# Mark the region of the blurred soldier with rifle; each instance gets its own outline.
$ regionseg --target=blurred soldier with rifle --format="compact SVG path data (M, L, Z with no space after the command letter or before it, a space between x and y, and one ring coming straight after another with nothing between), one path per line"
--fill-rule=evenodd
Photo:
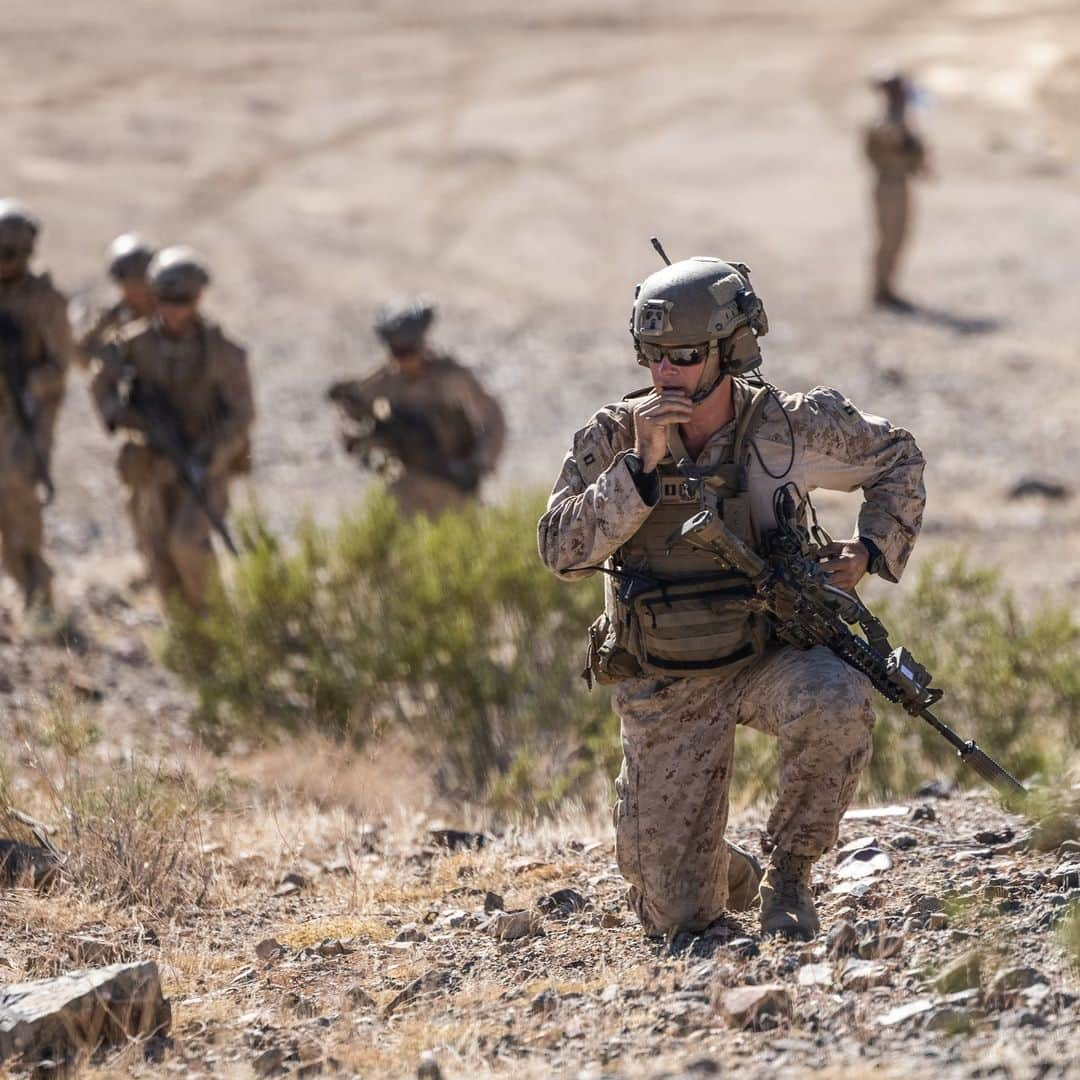
M249 431L255 415L246 352L199 312L200 295L211 278L204 264L189 248L173 247L157 252L146 271L157 309L151 319L132 322L115 333L97 361L92 390L108 431L123 430L127 436L118 459L119 474L130 489L129 510L135 535L152 580L164 600L176 595L195 611L202 610L217 567L210 535L215 531L230 550L236 551L225 525L230 478L250 469Z
M81 321L86 324L79 336L78 343L80 358L84 364L89 364L94 356L98 355L114 333L129 323L139 319L148 319L154 314L154 297L146 276L148 267L155 253L153 248L134 233L119 235L109 246L106 255L109 276L120 293L114 304L94 313L81 313Z
M759 579L719 558L701 529L719 521L751 551L764 556L778 527L779 491L794 492L799 506L814 488L863 492L855 535L816 551L822 582L847 592L868 572L896 582L907 563L922 522L924 460L911 434L859 409L836 390L818 387L805 394L785 394L752 375L761 363L759 340L769 329L765 311L743 263L696 257L663 267L639 285L630 321L638 362L649 370L650 385L601 410L574 436L538 531L540 556L564 580L606 573L606 610L590 630L588 677L614 685L612 702L620 718L624 761L616 786L616 857L634 909L648 933L702 932L740 902L754 866L725 842L736 724L748 724L778 738L778 797L767 822L766 849L771 857L759 887L762 932L809 940L820 930L810 885L813 864L836 842L840 822L872 753L872 684L828 646L780 634L773 611L758 592ZM699 526L690 543L683 535L689 521ZM705 506L714 515L706 522L694 518Z
M477 494L482 478L494 470L505 440L505 422L499 405L481 386L473 374L448 355L432 350L425 341L434 316L434 307L421 301L403 301L386 305L379 313L374 327L390 353L387 362L365 379L338 382L331 386L328 397L338 405L343 419L343 441L347 451L357 456L366 467L385 474L403 513L437 515L448 507L461 505Z
M0 199L0 347L4 374L0 382L0 536L4 566L19 585L27 608L48 617L52 610L51 571L42 554L44 541L42 503L50 501L54 492L49 470L54 428L73 351L66 299L53 285L47 273L35 274L28 268L41 226L36 217L14 200Z

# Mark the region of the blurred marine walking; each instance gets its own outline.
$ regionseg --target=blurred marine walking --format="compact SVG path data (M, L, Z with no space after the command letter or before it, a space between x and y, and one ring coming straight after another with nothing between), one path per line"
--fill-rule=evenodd
M426 338L436 310L424 301L410 300L388 304L379 312L374 329L389 351L388 361L364 379L341 381L331 386L328 397L338 405L343 419L343 442L348 453L355 454L365 466L384 474L403 513L436 516L448 508L463 505L477 495L482 479L494 470L505 441L505 422L501 408L470 370L448 355L430 348Z
M51 571L43 556L44 539L42 505L51 499L53 492L50 465L54 429L74 349L64 296L54 287L47 273L34 274L29 267L41 225L35 216L13 199L0 200L0 421L0 537L4 568L20 586L27 610L51 611Z
M139 237L131 233L118 236L110 245L106 254L108 272L120 295L114 303L90 316L89 323L80 333L78 343L82 361L88 364L103 349L114 333L137 319L149 319L154 313L154 297L147 278L147 270L155 253L153 248Z
M230 478L250 470L249 431L255 414L246 352L199 312L199 302L210 275L202 261L190 249L172 246L156 254L146 271L157 309L152 318L130 323L114 334L97 363L92 391L108 431L122 430L126 437L118 459L119 474L129 489L129 510L136 540L155 586L165 600L177 596L196 612L204 607L208 588L217 573L211 532L224 530Z
M881 121L868 128L865 137L865 151L875 175L873 192L876 224L876 244L873 267L873 304L908 312L913 306L897 292L895 282L899 262L908 236L911 216L910 180L927 172L927 157L923 142L912 130L907 119L907 105L911 86L904 76L898 73L874 81L874 85L884 96L885 114Z
M567 581L605 571L605 612L590 629L588 669L594 680L613 684L613 705L620 718L624 761L616 786L616 860L630 887L629 900L647 933L702 932L727 911L748 906L760 874L747 855L725 841L736 724L754 726L778 739L778 795L766 827L771 860L759 886L763 932L810 939L820 928L810 887L812 865L832 845L871 752L871 684L826 648L797 649L774 639L769 621L753 603L752 581L680 538L680 528L705 509L755 551L764 556L791 499L796 526L807 524L809 493L816 488L864 493L855 537L815 549L830 585L850 591L867 571L896 582L907 561L922 521L924 459L910 434L860 410L833 388L791 395L748 377L762 361L758 341L769 326L744 264L697 257L670 265L647 278L636 294L631 323L638 363L648 368L651 385L601 409L574 435L538 529L540 556L551 570Z

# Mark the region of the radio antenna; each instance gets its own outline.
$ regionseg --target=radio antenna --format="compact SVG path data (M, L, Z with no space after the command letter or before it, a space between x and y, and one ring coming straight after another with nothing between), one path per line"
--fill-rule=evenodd
M650 238L651 244L666 265L671 266L671 261L665 251L661 242L658 237L654 236Z

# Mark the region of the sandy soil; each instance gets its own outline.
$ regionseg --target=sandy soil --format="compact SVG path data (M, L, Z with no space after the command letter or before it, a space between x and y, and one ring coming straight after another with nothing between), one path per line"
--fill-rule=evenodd
M975 557L1007 565L1013 578L1075 598L1080 590L1080 502L1004 499L1013 481L1028 473L1072 483L1079 444L1074 418L1075 268L1079 263L1080 15L1073 3L988 0L830 2L796 13L775 1L734 13L692 2L663 13L646 3L548 3L534 10L472 0L435 13L417 4L191 2L178 11L147 2L99 4L62 12L56 5L9 0L1 86L11 152L0 161L0 188L28 199L47 221L40 256L64 287L85 300L104 294L100 251L119 230L138 229L160 242L189 241L206 251L217 273L210 307L251 348L261 413L252 494L282 528L306 508L330 519L365 483L336 446L325 384L376 360L369 324L376 303L397 292L428 291L444 308L438 337L484 374L506 404L514 434L493 494L551 483L570 431L598 404L641 382L624 332L633 283L658 265L646 238L658 232L674 256L715 252L749 262L771 315L766 373L791 389L826 382L917 433L930 461L928 536L967 546ZM908 64L934 98L920 118L938 178L919 190L917 232L904 278L911 294L932 309L918 319L867 312L868 197L857 132L874 105L863 77L881 63ZM114 576L131 548L107 444L89 412L82 376L73 377L57 457L60 496L49 516L50 547L75 597L89 578ZM851 510L827 499L837 533L846 528Z

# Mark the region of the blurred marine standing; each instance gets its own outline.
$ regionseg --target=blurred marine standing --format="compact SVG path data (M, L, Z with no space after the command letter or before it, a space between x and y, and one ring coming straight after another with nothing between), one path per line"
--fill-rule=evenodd
M199 312L201 294L211 278L203 262L189 248L171 247L156 253L146 272L157 310L151 318L132 322L115 333L98 360L92 389L101 415L109 431L122 430L127 437L118 459L119 473L130 491L129 511L137 542L153 582L164 599L177 596L194 610L202 610L217 567L210 536L215 529L223 534L230 478L250 469L249 431L255 415L246 352Z
M364 379L338 382L330 388L329 397L339 406L343 419L343 442L348 452L357 455L364 465L386 475L390 490L404 513L435 516L448 508L464 504L477 494L482 478L494 470L505 441L505 422L501 408L470 371L447 354L433 350L426 341L436 310L424 301L412 300L388 304L379 312L374 329L389 351L388 361Z
M885 114L882 120L868 128L865 135L865 152L875 174L874 195L877 238L873 269L873 304L901 311L910 311L913 306L896 292L895 283L897 268L908 234L911 214L910 179L927 173L927 158L923 142L908 125L907 112L910 84L903 75L897 73L874 81L874 85L884 96Z
M136 320L150 318L154 311L154 297L146 276L148 267L154 255L154 249L136 235L128 233L117 237L109 246L106 257L109 275L119 291L119 295L115 303L93 314L89 324L80 333L78 344L82 361L87 364L98 354L113 334L127 324Z
M54 287L47 273L34 274L29 268L40 226L36 217L15 200L4 199L0 201L0 423L0 538L4 567L20 586L27 608L51 609L51 571L43 556L44 541L42 503L52 497L50 461L56 417L64 395L67 371L74 351L65 297Z

